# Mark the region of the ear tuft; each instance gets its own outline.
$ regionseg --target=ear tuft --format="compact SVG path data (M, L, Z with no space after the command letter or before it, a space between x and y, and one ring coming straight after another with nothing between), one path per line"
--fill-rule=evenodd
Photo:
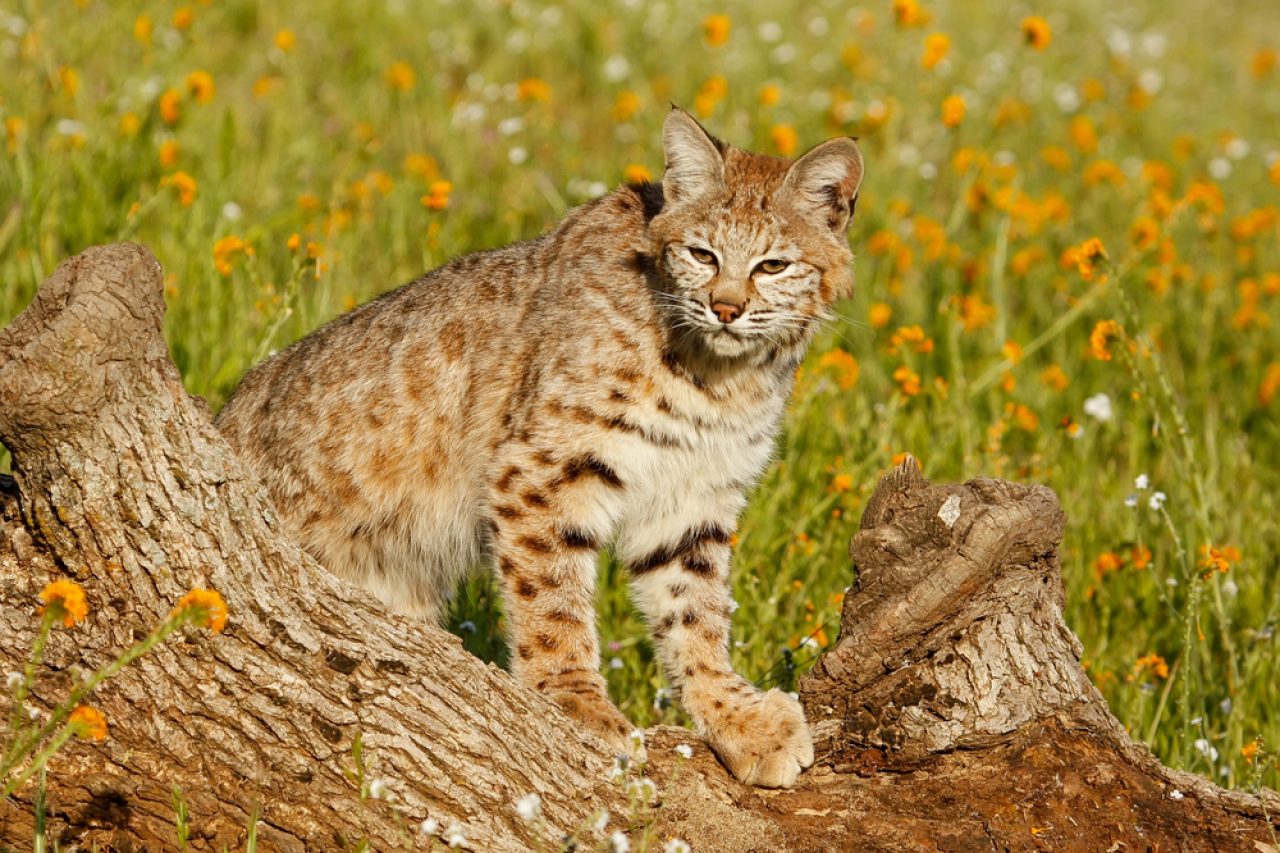
M863 175L863 160L856 142L850 137L839 137L820 144L796 160L787 173L783 189L793 195L795 206L819 219L834 231L841 233L848 227Z
M724 163L720 143L710 136L689 113L673 105L664 123L662 134L665 162L665 169L662 181L664 196L669 201L678 202L709 194L724 187Z

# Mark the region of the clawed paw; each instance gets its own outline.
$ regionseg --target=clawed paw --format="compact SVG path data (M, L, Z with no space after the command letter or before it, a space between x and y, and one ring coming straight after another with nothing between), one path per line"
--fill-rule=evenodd
M814 752L811 738L799 702L788 694L775 689L762 693L753 693L726 709L718 719L707 721L706 740L734 776L746 784L772 788L788 788L793 786L800 772L814 763Z
M548 695L565 713L604 741L616 755L626 755L631 762L643 763L647 758L642 734L636 734L637 729L604 694L593 692L552 691Z

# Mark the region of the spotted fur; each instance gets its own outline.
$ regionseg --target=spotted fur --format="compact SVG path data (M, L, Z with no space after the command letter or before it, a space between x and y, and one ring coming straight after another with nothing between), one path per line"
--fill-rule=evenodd
M635 599L649 622L662 664L700 730L735 775L759 785L789 785L813 757L799 703L778 691L759 692L733 671L728 656L730 546L746 494L768 461L798 363L830 304L851 287L846 229L863 168L853 140L833 139L794 162L744 152L710 138L686 112L674 110L663 128L667 168L661 184L627 186L570 213L556 229L536 240L464 257L343 316L250 371L218 418L223 432L260 474L289 529L322 564L370 589L394 609L436 621L457 581L477 566L497 569L510 625L513 672L614 744L622 744L631 725L608 699L600 669L593 605L597 552L608 545L632 571Z

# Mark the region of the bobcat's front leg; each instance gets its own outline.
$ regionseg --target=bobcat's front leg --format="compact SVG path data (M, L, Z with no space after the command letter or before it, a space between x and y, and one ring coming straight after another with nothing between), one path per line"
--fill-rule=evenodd
M594 601L597 555L609 528L610 507L617 499L621 483L608 465L589 454L559 458L545 451L513 454L490 490L494 526L494 550L509 628L513 675L545 695L620 752L631 748L628 736L634 727L608 698L606 682L600 672Z
M648 621L664 667L703 736L733 774L746 783L766 787L791 787L801 770L814 763L813 745L799 702L777 688L761 692L734 671L729 659L729 632L733 606L729 583L730 542L735 521L731 518L690 525L653 550L627 561L634 577L637 601Z

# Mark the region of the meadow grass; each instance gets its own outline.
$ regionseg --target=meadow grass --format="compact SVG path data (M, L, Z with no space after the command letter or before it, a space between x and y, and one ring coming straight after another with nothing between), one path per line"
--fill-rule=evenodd
M734 660L754 680L787 687L837 631L840 597L851 578L846 546L877 477L907 451L937 480L1001 476L1051 485L1070 517L1062 554L1069 624L1080 635L1090 673L1123 722L1165 760L1235 786L1276 784L1280 528L1277 524L1280 446L1280 347L1270 318L1279 306L1280 77L1272 3L1081 1L1023 25L1032 7L983 3L687 2L261 2L131 3L0 0L0 323L16 316L58 262L90 245L130 238L148 244L166 268L167 338L189 389L219 406L251 363L351 307L459 254L537 235L575 205L622 181L661 174L658 129L671 101L690 107L713 132L741 146L788 155L835 134L859 135L869 169L852 231L858 286L806 361L777 456L742 521L736 558ZM599 600L606 672L617 702L637 723L678 722L619 570L604 560ZM460 591L450 622L477 654L501 660L500 611L483 579Z

